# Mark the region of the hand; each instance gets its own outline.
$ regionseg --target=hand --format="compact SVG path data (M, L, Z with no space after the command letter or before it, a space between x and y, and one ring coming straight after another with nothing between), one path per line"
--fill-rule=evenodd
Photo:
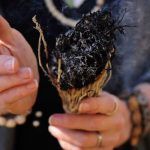
M100 96L86 99L81 103L79 108L80 114L56 114L50 117L50 122L49 120L50 125L49 130L52 135L57 138L62 148L66 150L113 150L113 149L118 147L128 140L130 136L131 129L130 114L125 102L124 102L120 100L116 97L115 96L105 92L102 92ZM114 99L118 99L118 105L119 107L117 112L111 116L105 115L113 111L114 101L115 103ZM101 134L102 138L102 142L100 147L99 148L97 144L98 132Z
M33 105L35 101L37 92L39 77L37 66L37 62L34 54L31 47L29 45L20 33L14 29L12 29L5 19L0 16L0 84L0 114L10 113L17 114L23 114L27 112Z

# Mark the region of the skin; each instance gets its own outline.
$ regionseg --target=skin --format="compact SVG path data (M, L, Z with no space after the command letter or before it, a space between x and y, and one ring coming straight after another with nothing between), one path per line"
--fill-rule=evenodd
M32 49L20 33L14 29L10 27L10 26L6 20L0 16L0 84L0 114L12 113L13 114L23 114L30 110L33 105L35 101L38 88L39 75L38 73L37 66L37 62L33 53Z
M51 116L49 122L50 123L49 130L52 135L57 138L59 142L63 149L68 150L111 150L121 145L126 141L129 139L131 130L130 114L128 109L125 103L117 98L117 97L106 92L102 92L100 96L86 99L82 102L79 108L80 112L80 114L79 115L71 114L56 114ZM114 101L114 99L117 99L119 107L118 111L113 115L111 116L105 115L108 113L113 111ZM103 139L101 147L97 147L97 140L98 132L102 135Z
M79 108L80 112L81 113L77 115L67 114L55 114L50 117L49 122L50 126L49 127L49 131L59 142L61 146L64 150L113 150L113 149L118 147L125 143L130 138L132 126L130 118L130 112L128 108L126 103L115 96L111 94L103 91L99 97L84 99ZM146 83L144 83L137 86L136 89L139 89L145 96L149 101L149 109L150 107L150 84ZM119 108L117 112L111 116L106 115L107 113L112 112L112 107L114 103L114 98L118 100L118 104ZM97 132L100 132L103 138L101 147L97 147Z

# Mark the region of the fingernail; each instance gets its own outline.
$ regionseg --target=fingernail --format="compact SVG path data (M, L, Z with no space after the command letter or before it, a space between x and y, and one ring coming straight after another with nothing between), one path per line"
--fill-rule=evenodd
M32 72L31 68L25 68L21 69L20 73L21 72L20 76L22 77L20 78L26 79L30 79L32 76Z
M53 119L52 115L49 119L49 124L52 124L53 120Z
M5 64L6 69L10 72L13 72L14 70L15 60L16 59L12 58L8 60L7 60Z
M28 89L34 89L38 87L38 82L39 81L35 80L33 82L28 85L27 86Z
M51 126L52 125L60 124L62 119L62 115L56 114L52 116L49 118L49 122Z
M53 126L49 126L48 129L49 133L53 135L53 136L57 136L59 128L58 130L58 128Z
M50 126L49 125L48 130L50 133L54 132L54 127Z
M82 104L84 103L80 104L79 109L80 112L84 112L89 111L90 107L89 104L86 103Z

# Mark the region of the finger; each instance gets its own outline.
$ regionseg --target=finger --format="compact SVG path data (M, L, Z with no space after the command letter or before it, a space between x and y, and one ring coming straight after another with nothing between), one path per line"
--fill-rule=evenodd
M0 75L11 74L16 73L19 69L19 62L14 57L5 55L0 55Z
M112 95L107 93L108 94L102 94L101 96L97 97L92 97L85 100L80 104L79 111L81 113L89 113L93 114L97 113L104 114L104 115L114 111L115 105L116 105L115 101L118 100L117 102L119 102L119 99L116 97Z
M113 128L116 128L116 123L118 122L118 118L111 116L113 117L110 117L102 115L97 114L95 115L83 115L65 114L54 114L56 115L52 115L49 120L49 123L54 126L57 126L70 129L76 129L90 131L100 131L113 130Z
M33 73L31 69L29 68L21 68L18 73L11 75L6 75L0 76L0 84L1 82L0 87L0 92L7 90L13 87L17 86L30 82L32 79L33 81Z
M60 140L67 141L65 142L69 143L78 147L87 148L93 147L97 147L99 146L98 139L99 134L96 132L89 132L73 130L51 126L49 126L49 132L56 138ZM101 147L107 147L109 145L111 147L117 146L115 145L118 144L119 138L118 133L112 132L103 132L105 133L101 133L102 140Z
M5 41L7 41L11 36L11 28L8 22L0 15L0 40Z
M0 46L0 54L3 55L11 55L10 51L9 50L5 45L4 47L1 43Z
M112 150L114 149L109 147L101 148L96 147L94 148L85 148L83 149L82 147L78 147L69 143L65 141L60 140L59 143L61 147L65 150Z
M49 126L49 132L55 137L60 140L62 140L77 146L80 147L95 147L97 144L97 136L96 132L90 132L75 130L71 130L63 128L51 126Z
M97 148L92 149L94 148L86 149L88 148L84 149L80 147L78 147L65 141L60 140L59 143L61 147L65 150L99 150L98 148L96 149Z
M69 143L68 143L65 141L60 140L59 143L63 150L81 150L81 148L78 147ZM83 150L84 149L82 149L82 150Z
M7 108L10 105L29 95L34 93L36 90L37 92L38 84L36 80L33 81L25 85L19 86L12 89L10 89L1 93L0 96L0 105L2 108L2 106Z
M23 98L18 101L15 102L8 106L8 107L7 111L12 114L17 114L15 115L19 114L20 116L20 114L24 115L25 114L31 109L34 104L36 100L36 94L34 93L31 95L27 96Z

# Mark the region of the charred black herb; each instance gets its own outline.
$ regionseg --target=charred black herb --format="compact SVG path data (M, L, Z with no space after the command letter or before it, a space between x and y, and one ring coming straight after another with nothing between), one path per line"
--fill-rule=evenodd
M111 61L115 54L116 48L115 49L116 31L123 32L123 27L119 26L118 21L113 18L110 11L102 10L104 11L99 11L83 16L75 28L62 35L62 33L57 39L55 49L52 50L50 54L49 65L51 76L54 80L57 80L58 74L58 60L61 60L61 69L62 71L59 84L61 89L64 90L75 88L81 88L95 81L105 67L106 63L110 60Z

